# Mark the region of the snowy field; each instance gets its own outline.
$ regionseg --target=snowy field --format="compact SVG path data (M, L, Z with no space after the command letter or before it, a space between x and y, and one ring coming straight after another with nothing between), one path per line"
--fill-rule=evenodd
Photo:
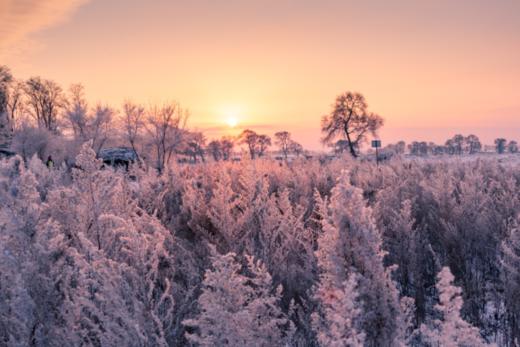
M516 346L520 340L520 155L487 155L393 159L379 164L342 158L321 161L298 159L291 162L264 160L174 166L162 175L132 167L128 173L101 167L92 149L85 145L76 160L77 169L49 169L36 158L25 167L19 156L0 162L0 346L451 346Z

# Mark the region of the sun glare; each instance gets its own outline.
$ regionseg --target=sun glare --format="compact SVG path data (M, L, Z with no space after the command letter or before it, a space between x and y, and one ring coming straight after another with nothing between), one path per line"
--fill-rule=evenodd
M229 116L226 121L227 125L232 128L236 127L238 124L238 119L234 116Z
M221 115L224 123L229 127L231 128L235 128L239 123L240 117L239 117L242 113L242 109L239 107L235 105L236 106L231 106L223 107L220 112Z

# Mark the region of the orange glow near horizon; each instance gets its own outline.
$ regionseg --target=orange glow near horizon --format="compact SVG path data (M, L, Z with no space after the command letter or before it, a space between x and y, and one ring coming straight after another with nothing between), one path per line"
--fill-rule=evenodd
M417 139L440 142L456 133L476 133L488 144L495 137L520 138L520 2L495 2L488 0L475 0L420 2L409 0L366 2L334 0L316 2L283 0L249 1L230 0L177 2L158 0L152 2L105 0L29 0L20 5L14 0L5 0L7 5L0 5L0 19L7 23L6 30L0 32L0 62L10 66L15 77L22 78L38 75L55 80L65 88L72 83L81 82L91 103L102 102L118 107L127 99L146 104L175 99L190 110L189 126L205 132L209 138L238 133L246 127L270 135L285 129L307 148L320 150L320 117L328 112L337 95L348 90L361 92L367 99L370 110L384 116L386 123L380 134L384 144L402 139L409 141Z
M233 106L227 106L229 107L224 107L222 111L221 110L222 116L225 120L225 124L231 128L235 128L239 123L240 115L243 111L238 107L237 106L231 107Z
M226 121L227 125L232 128L236 127L238 124L238 119L236 117L232 116L231 116L226 119Z

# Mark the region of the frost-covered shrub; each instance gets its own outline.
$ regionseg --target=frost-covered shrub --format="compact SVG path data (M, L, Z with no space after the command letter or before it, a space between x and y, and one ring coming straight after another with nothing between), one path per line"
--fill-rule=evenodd
M36 157L25 162L19 157L0 161L0 345L15 346L91 345L168 346L211 344L211 317L219 317L219 332L232 328L232 335L221 334L222 341L246 341L250 345L265 344L295 346L361 345L367 346L428 345L448 321L438 307L442 294L436 275L446 266L452 271L450 286L460 288L455 299L459 317L479 342L515 347L520 335L518 290L518 215L520 211L520 163L489 158L416 160L397 158L380 165L349 159L300 159L284 164L267 159L171 166L160 175L145 166L133 166L127 173L102 166L88 142L82 147L71 171L60 166L51 171ZM226 305L225 298L241 302L240 311L249 318L240 320L228 313L240 308ZM217 295L207 281L210 275L224 291ZM227 269L231 277L215 275ZM240 279L241 286L232 284L232 278Z
M216 255L212 257L212 269L206 271L201 294L198 300L198 307L199 313L192 319L185 320L184 324L196 331L187 335L188 340L198 346L221 346L225 345L234 346L284 346L289 342L293 331L292 323L282 311L278 305L281 297L282 287L273 287L272 279L265 266L251 257L247 257L247 271L250 275L242 274L241 264L237 262L233 253L229 253L225 255Z
M421 326L421 331L426 342L432 346L451 346L470 347L489 346L483 340L478 329L474 327L460 317L460 311L462 307L463 301L461 297L461 289L453 285L454 278L448 267L444 267L437 276L438 282L436 287L439 293L439 304L435 306L441 316L439 319L434 319L427 325Z
M362 197L361 190L351 185L348 172L343 171L328 203L317 196L323 230L318 240L318 249L316 253L321 273L316 297L323 307L325 324L324 330L338 333L352 345L360 344L364 340L367 346L399 346L402 342L402 318L398 295L395 285L390 278L390 270L384 268L381 236L373 220L371 207L367 207ZM336 311L333 315L329 313L333 305L328 295L337 295L341 305L333 309L338 310L342 308L347 312ZM336 325L343 325L349 324L353 330L351 336L338 331ZM354 287L351 277L357 277L358 294L351 292ZM317 330L318 338L323 337L324 332ZM330 336L324 340L335 340ZM337 322L344 319L348 322ZM347 299L344 295L352 295Z

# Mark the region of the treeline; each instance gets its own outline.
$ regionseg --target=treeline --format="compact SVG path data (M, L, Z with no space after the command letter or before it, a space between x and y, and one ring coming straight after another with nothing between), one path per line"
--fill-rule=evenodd
M483 146L480 140L477 136L472 134L467 136L457 134L446 141L444 145L439 145L432 142L416 141L412 142L408 146L410 154L422 156L431 155L456 155L471 154L469 155L480 153L483 151ZM513 140L509 141L503 138L497 138L494 142L494 150L499 154L503 154L507 152L512 153L518 153L518 142Z
M88 105L82 85L72 85L66 92L54 81L37 77L26 80L15 80L7 67L0 66L0 146L8 144L11 150L21 155L26 161L35 154L44 161L50 154L58 164L64 162L71 167L81 145L91 139L97 156L104 147L128 146L141 161L161 172L180 156L192 162L205 161L209 157L214 161L231 160L239 147L244 148L251 159L263 157L274 144L280 160L306 155L302 145L292 139L289 131L280 131L274 134L274 139L265 134L259 134L248 128L236 137L226 136L219 139L208 139L201 131L193 131L188 128L189 112L176 101L147 107L128 101L118 109L102 104ZM363 145L370 137L377 138L377 133L384 123L383 117L370 111L364 96L359 93L345 92L337 97L329 113L321 118L322 144L329 146L334 154L350 153L354 158L359 156ZM408 153L417 156L475 154L483 151L483 146L476 134L465 136L457 134L443 145L427 142L414 141L407 146L403 141L385 146L382 152L382 158ZM518 153L517 141L497 138L495 142L496 153Z
M140 159L161 172L178 156L182 156L193 162L204 161L208 155L214 160L231 160L237 146L245 146L252 159L264 156L267 150L274 144L286 159L289 155L299 156L304 152L303 147L291 138L291 134L286 131L277 132L273 141L269 136L247 129L235 137L227 136L209 141L202 132L193 131L188 128L189 112L176 101L147 107L128 101L123 104L120 110L104 104L91 105L87 102L83 87L78 84L73 85L66 91L54 81L37 77L21 80L14 79L8 68L0 67L0 144L9 144L10 149L19 154L27 161L35 154L44 161L50 154L57 163L65 162L70 165L79 151L80 146L90 139L97 156L104 147L126 146L132 149Z

